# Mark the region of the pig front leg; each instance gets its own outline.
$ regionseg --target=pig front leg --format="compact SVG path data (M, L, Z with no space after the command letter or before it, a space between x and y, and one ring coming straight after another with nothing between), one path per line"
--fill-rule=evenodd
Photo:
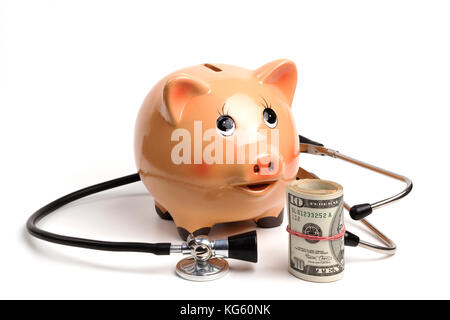
M182 215L178 215L173 212L173 216L176 227L179 235L182 240L186 240L191 233L195 236L203 235L207 236L215 223L213 221L209 221L204 219L205 213L196 212L196 214L187 214L184 211Z
M155 201L155 209L158 215L161 219L168 220L173 220L173 219L171 215L168 211L168 210L164 208L161 204Z
M155 201L155 209L158 215L161 219L168 220L174 220L175 224L176 224L177 230L182 240L186 240L190 233L192 233L196 236L201 235L208 235L213 225L204 226L208 224L204 222L200 225L192 221L198 220L196 221L202 221L202 219L182 219L185 217L189 217L189 215L184 215L180 218L175 216L175 220L172 216L167 209L162 206L159 202Z
M265 228L271 228L276 227L281 225L283 221L284 212L284 208L279 209L279 208L271 210L270 210L261 215L254 219L253 219L257 225L258 227Z
M186 222L184 223L178 219L178 224L176 223L178 233L182 240L186 240L190 233L188 230L193 230L191 231L195 236L202 235L207 236L211 230L212 226L204 227L199 227ZM156 212L161 219L168 220L174 220L172 216L167 209L162 206L159 202L155 201L155 208Z
M203 235L207 236L209 233L211 229L211 227L203 227L198 229L192 232L194 235L195 236ZM183 227L177 226L177 230L182 240L186 241L186 240L190 233L188 230Z

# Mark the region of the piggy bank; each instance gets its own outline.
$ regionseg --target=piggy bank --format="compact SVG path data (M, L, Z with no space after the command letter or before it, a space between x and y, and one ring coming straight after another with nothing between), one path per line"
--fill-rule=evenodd
M291 108L297 80L296 64L288 60L276 60L253 71L225 64L201 64L171 73L156 84L147 95L138 114L135 132L135 156L137 168L142 181L154 199L156 212L163 219L173 220L182 239L186 239L189 234L207 234L215 224L253 219L258 227L268 228L279 226L283 220L286 187L296 176L300 151L298 138Z

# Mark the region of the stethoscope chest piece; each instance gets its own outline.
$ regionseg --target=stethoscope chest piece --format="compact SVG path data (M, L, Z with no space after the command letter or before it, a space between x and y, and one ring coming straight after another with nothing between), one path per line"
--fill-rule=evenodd
M185 247L184 254L190 254L191 256L183 259L178 262L176 268L176 273L182 278L193 281L208 281L218 279L226 275L229 269L228 262L223 257L228 256L229 245L228 240L220 240L212 241L206 236L195 236L191 234L184 245Z
M189 257L181 260L177 263L176 268L176 273L181 277L187 280L196 281L206 281L215 280L220 278L224 276L228 273L229 267L228 263L225 259L217 257L204 261L198 260L193 257Z

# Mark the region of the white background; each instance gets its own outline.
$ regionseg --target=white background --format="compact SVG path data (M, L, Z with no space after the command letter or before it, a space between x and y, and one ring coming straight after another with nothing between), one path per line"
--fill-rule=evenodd
M448 156L450 88L450 5L447 1L159 1L21 1L2 1L0 9L1 68L0 107L1 170L0 187L0 298L268 298L322 299L327 298L449 298L449 231L450 226ZM258 230L259 262L254 264L230 260L231 270L225 279L207 283L193 283L178 278L173 271L179 255L161 257L145 254L100 252L59 246L28 238L23 230L27 217L39 207L60 196L85 186L135 172L133 148L134 121L142 100L156 81L178 68L201 63L226 63L254 69L267 62L278 58L290 58L298 64L299 80L293 108L299 132L342 152L411 177L415 189L406 199L375 212L370 221L395 240L399 248L396 256L388 258L357 248L347 248L345 278L337 282L326 284L308 283L287 273L287 235L283 227ZM158 219L154 211L153 200L140 183L89 198L72 205L42 224L46 229L73 235L122 241L179 242L173 223ZM401 183L335 160L303 155L300 164L318 175L342 183L349 203L372 202L399 190ZM252 229L251 222L215 228L211 236ZM370 236L357 224L347 220L347 228L370 241Z

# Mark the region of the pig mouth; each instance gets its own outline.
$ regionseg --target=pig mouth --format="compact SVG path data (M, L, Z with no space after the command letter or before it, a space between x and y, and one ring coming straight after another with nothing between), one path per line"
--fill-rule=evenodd
M264 191L268 190L277 182L275 181L263 181L261 182L253 183L249 184L245 184L234 186L238 189L252 194L259 194L264 193Z

